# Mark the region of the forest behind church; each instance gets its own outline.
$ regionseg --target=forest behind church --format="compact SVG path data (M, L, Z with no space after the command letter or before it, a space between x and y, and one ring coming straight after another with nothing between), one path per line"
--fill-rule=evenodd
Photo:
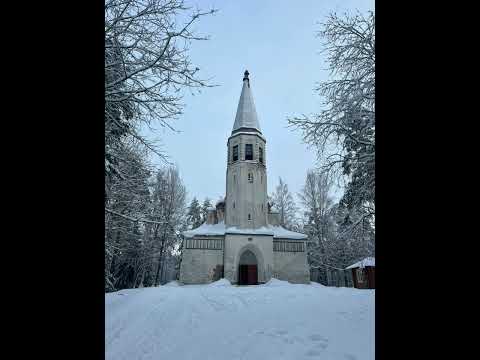
M184 93L201 89L207 91L216 84L200 77L200 70L192 61L189 50L192 42L208 41L208 37L197 33L204 19L217 13L216 9L188 8L182 0L106 0L105 5L105 292L128 288L155 286L176 278L182 254L182 231L197 227L205 221L207 208L215 205L216 199L197 199L196 194L190 193L180 175L181 164L173 165L176 157L145 136L141 129L158 126L175 132L175 121L182 116ZM285 118L293 136L307 144L318 160L316 168L305 169L305 183L300 193L292 193L281 177L270 195L270 203L280 212L281 224L286 228L309 235L308 258L311 267L319 269L319 281L324 281L326 268L343 268L360 259L375 254L375 13L364 15L356 12L319 19L318 39L326 52L331 76L329 80L319 84L316 90L323 105L315 115ZM334 184L341 184L344 191L340 200L332 196ZM161 165L153 165L152 154L162 161Z

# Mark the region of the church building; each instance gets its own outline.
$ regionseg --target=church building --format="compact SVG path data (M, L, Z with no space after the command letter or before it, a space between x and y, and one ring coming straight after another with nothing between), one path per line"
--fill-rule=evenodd
M244 72L242 90L232 131L227 144L226 197L216 203L216 207L208 209L207 220L200 227L184 232L183 254L180 271L180 282L187 284L197 284L208 283L224 277L234 284L248 285L268 282L272 277L294 283L309 283L310 275L307 259L306 247L307 235L287 230L279 224L280 217L278 211L271 207L267 199L267 173L266 140L261 131L252 95L248 71Z

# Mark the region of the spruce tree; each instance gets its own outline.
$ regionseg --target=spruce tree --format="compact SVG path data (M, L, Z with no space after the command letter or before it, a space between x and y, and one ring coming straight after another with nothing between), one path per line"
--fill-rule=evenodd
M187 221L190 228L191 229L193 229L199 227L202 223L201 208L199 203L196 197L194 197L188 209L187 216Z
M208 208L212 207L211 201L207 196L204 201L202 205L201 212L202 218L202 222L205 223L207 219Z

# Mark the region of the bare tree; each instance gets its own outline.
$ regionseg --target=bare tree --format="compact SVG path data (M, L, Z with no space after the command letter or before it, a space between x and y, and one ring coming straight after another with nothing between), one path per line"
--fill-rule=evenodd
M276 207L279 212L280 216L280 225L288 229L293 229L296 225L296 216L297 208L295 202L291 193L288 188L288 186L279 176L279 183L271 197L273 205Z
M106 207L105 222L105 287L108 292L119 286L131 286L135 271L135 259L138 250L141 245L141 225L135 220L142 216L148 209L150 200L147 181L151 170L146 161L145 154L131 144L124 144L124 160L119 165L123 178L116 177L112 178L109 195L105 202Z
M308 235L309 240L308 247L308 260L311 267L319 268L320 282L326 281L326 266L334 266L330 258L332 245L336 240L336 227L334 213L334 203L331 196L332 182L324 173L318 173L311 170L307 172L305 184L298 195L305 209L304 218L304 230Z
M312 170L307 172L306 180L301 192L298 195L306 211L305 212L306 221L311 231L310 241L314 239L320 248L323 248L323 245L332 232L331 225L331 213L334 203L331 196L332 182L324 173L316 173Z
M149 173L153 171L145 158L148 152L153 152L167 162L167 157L157 146L142 135L140 130L143 126L152 127L156 124L174 130L172 123L181 113L183 108L182 99L184 91L199 89L210 85L198 76L199 68L192 65L189 56L189 47L192 41L208 39L194 33L192 29L201 17L216 11L203 11L186 7L183 0L105 0L105 287L107 291L125 287L134 287L139 284L156 282L161 274L164 258L177 238L176 229L176 214L159 213L159 200L149 195L148 186ZM176 189L171 189L166 184L164 206L173 206L169 195L180 201L181 195L171 193Z
M325 51L328 55L328 59L332 80L321 83L317 89L324 100L324 110L313 116L296 117L288 120L291 127L302 131L304 141L316 147L323 171L331 176L343 175L347 181L345 193L342 199L350 210L362 207L361 215L374 220L375 186L375 14L371 11L367 16L359 15L339 17L335 14L330 15L318 35L325 40Z
M183 107L181 102L183 90L208 86L204 80L198 78L199 68L192 65L189 56L189 44L195 40L206 40L207 36L198 36L193 33L192 27L202 16L214 13L215 9L205 12L194 10L188 15L191 10L185 6L183 0L106 0L105 5L105 115L106 171L107 181L112 176L120 176L118 162L122 160L122 150L118 149L120 138L127 136L135 139L146 148L166 160L165 156L155 145L140 134L139 129L142 124L151 125L155 123L173 130L171 121L180 115Z
M153 184L152 199L152 208L150 218L158 222L154 224L152 236L155 250L157 254L154 284L158 285L164 266L164 260L168 251L172 251L180 240L180 228L184 222L184 218L186 214L186 190L180 177L177 168L173 167L166 169L160 169L157 174L156 180Z

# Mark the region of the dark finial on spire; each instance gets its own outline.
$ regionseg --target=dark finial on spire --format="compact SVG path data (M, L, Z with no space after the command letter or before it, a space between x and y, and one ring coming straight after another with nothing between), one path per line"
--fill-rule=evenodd
M247 69L244 73L244 77L243 80L249 80L249 73Z

